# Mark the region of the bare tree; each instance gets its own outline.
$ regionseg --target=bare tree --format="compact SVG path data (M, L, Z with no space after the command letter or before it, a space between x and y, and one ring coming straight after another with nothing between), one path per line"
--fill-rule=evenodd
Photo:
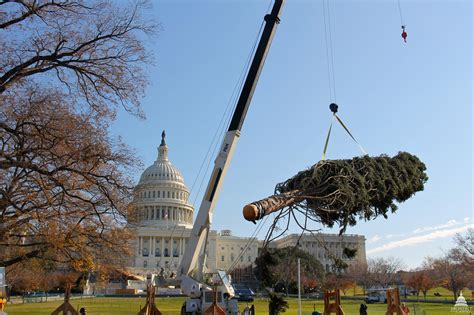
M463 263L474 268L474 229L469 228L465 235L457 234L455 238L456 247L453 249L456 251L456 255L461 259Z
M148 54L145 50L140 33L149 34L155 29L155 25L144 21L140 16L147 5L145 1L138 1L127 7L121 7L109 1L53 0L38 1L33 0L14 2L1 2L2 12L0 16L0 45L2 58L0 58L0 94L15 94L23 87L33 81L44 86L52 84L59 86L74 97L79 98L97 110L110 110L111 104L119 104L134 114L143 115L139 106L139 98L143 94L146 83L143 67L149 60Z
M31 260L67 265L76 270L94 270L112 265L123 266L128 260L130 234L124 227L132 186L130 174L140 165L132 151L118 139L112 139L108 134L108 128L119 105L138 117L143 117L139 102L147 82L143 68L151 60L143 42L146 35L153 33L155 25L146 21L141 15L148 6L145 1L137 1L125 7L109 1L53 0L0 2L0 109L0 252L0 265L11 266Z
M367 288L371 287L374 283L372 277L369 276L368 267L367 263L357 262L355 263L350 265L348 268L346 273L348 277L350 277L355 283L363 288L363 293L365 296Z
M402 268L403 264L399 259L392 257L386 258L377 258L368 260L368 275L372 280L373 284L381 286L382 288L386 288L391 285L396 283L397 277L397 272Z

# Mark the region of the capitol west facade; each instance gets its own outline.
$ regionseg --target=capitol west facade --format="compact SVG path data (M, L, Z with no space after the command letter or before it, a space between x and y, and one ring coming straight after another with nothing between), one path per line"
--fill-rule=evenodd
M192 228L194 212L194 207L189 201L190 192L181 173L170 161L168 155L168 148L163 131L161 144L158 148L158 156L155 162L144 171L134 191L134 196L132 206L133 220L129 219L129 224L135 232L134 244L134 256L130 268L133 273L140 276L159 272L176 273L182 258ZM206 272L213 272L219 269L226 270L251 266L257 257L262 242L248 237L241 237L233 236L230 230L224 230L220 232L210 231L206 251ZM366 263L365 244L365 237L360 235L350 235L340 236L333 234L318 234L318 241L311 235L304 235L298 242L299 248L310 253L322 263L329 272L330 258L325 249L329 249L335 257L342 258L342 250L344 246L358 249L357 255L353 261ZM291 234L276 241L271 245L280 248L296 245L300 235Z

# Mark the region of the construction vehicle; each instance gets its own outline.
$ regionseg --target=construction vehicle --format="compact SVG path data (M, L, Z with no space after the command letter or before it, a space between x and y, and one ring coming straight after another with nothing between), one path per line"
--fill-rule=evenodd
M203 283L204 273L206 246L208 235L211 225L214 208L225 176L239 138L242 126L268 52L277 26L280 21L279 16L285 0L275 0L272 11L264 17L265 24L257 47L226 134L215 162L213 170L189 238L177 275L182 292L190 298L185 302L180 313L193 315L198 314L239 314L237 301L231 298L235 295L229 276L224 271L220 271L212 277L210 286Z

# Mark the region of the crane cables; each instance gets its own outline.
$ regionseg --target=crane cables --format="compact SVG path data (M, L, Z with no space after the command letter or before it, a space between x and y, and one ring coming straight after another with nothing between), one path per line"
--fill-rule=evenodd
M242 69L238 79L230 96L217 128L216 129L213 137L206 154L202 161L201 165L190 189L190 193L194 192L195 194L193 204L196 204L197 199L201 195L201 191L204 181L207 177L213 158L216 154L219 144L219 140L222 140L225 136L226 128L229 124L238 101L239 93L243 87L246 75L248 72L251 65L252 58L255 53L259 39L262 33L265 21L262 21L252 46L247 57L246 62ZM251 243L255 241L258 233L266 221L267 220L262 220L261 224L257 225L254 232L244 248L244 251L250 247ZM272 1L270 1L266 12L269 13L270 11ZM235 269L235 264L228 269L231 270ZM207 165L204 171L203 170L207 161ZM236 261L238 260L243 253L241 253Z
M406 26L404 23L402 11L401 6L400 0L397 0L398 4L398 6L400 17L401 26L402 32L401 36L406 44L407 41L407 37Z
M336 79L334 65L334 53L332 37L332 33L331 12L329 2L329 0L322 0L323 14L324 28L326 49L327 69L328 78L329 94L329 98L331 102L330 108L333 113L333 115L326 139L322 156L322 160L325 160L328 145L332 129L332 126L335 120L340 124L352 139L358 146L361 151L365 154L368 154L352 134L336 113L337 111L337 107L336 103L337 99L336 92Z
M404 26L405 26L404 22L403 17L401 6L400 0L397 0L398 4L399 13L400 17L401 25Z
M262 32L264 24L264 21L262 21L251 49L249 53L245 64L242 68L241 72L230 96L225 109L219 122L207 151L203 159L197 174L190 189L190 194L195 192L193 204L195 204L201 192L202 187L209 171L213 158L216 154L220 143L219 141L225 136L225 129L229 124L234 110L237 104L239 93L242 89L244 83L246 72L247 74L250 67L252 58L256 50L257 44ZM196 185L199 181L197 191L195 191ZM202 172L206 163L207 160L207 164L205 170Z
M327 66L328 84L329 90L329 97L331 102L337 102L336 91L336 82L334 66L334 57L332 39L332 35L331 16L330 11L329 0L322 0L323 14L325 41L326 52Z
M240 252L239 254L234 260L229 268L227 269L226 273L229 274L233 272L236 268L238 264L240 257L242 257L245 253L256 240L257 242L257 237L259 232L260 232L263 227L269 216L268 216L263 219L258 223L254 231L248 240L246 244Z

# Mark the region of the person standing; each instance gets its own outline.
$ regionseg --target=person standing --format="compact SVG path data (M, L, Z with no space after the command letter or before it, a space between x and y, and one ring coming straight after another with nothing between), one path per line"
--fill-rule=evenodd
M360 315L366 315L368 314L367 311L368 308L366 304L360 304L360 308L359 311Z
M249 309L250 313L250 315L255 315L255 309L254 304L252 304Z

